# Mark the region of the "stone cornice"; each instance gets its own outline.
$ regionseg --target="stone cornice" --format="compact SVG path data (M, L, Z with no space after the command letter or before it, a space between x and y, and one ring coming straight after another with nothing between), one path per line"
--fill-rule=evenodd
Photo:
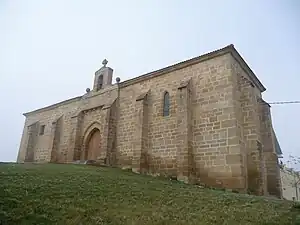
M252 70L245 61L239 53L234 47L235 46L231 45L227 47L230 47L231 49L229 51L231 54L239 64L244 71L248 74L250 79L261 92L264 92L266 89L257 77Z
M78 97L73 98L65 100L66 101L62 101L52 105L48 106L32 111L25 113L22 114L26 117L29 115L41 112L47 111L58 107L63 105L78 101L82 98L82 96L78 96Z
M22 114L26 117L33 114L42 112L57 108L58 107L63 105L72 103L78 101L80 101L83 97L86 99L92 98L99 95L103 94L109 91L115 90L117 89L117 85L112 85L98 92L92 92L89 94L80 96L62 101L52 105L48 106L32 111L25 113Z
M230 53L240 65L243 70L248 74L251 80L258 88L261 92L262 92L266 90L265 88L241 56L238 52L234 47L232 44L225 47L211 52L179 63L160 69L128 80L124 81L119 84L120 88L132 85L133 84L141 82L152 78L160 76L167 73L182 69L189 66L221 56Z
M251 80L258 88L262 92L266 90L266 89L260 81L235 48L232 44L225 47L208 53L176 64L154 71L122 82L119 85L120 88L125 87L156 77L178 70L179 70L192 65L208 60L227 54L231 54L236 61L238 62L241 67L249 76ZM73 98L45 107L29 112L22 114L25 116L53 109L66 104L81 100L82 96L77 97ZM117 88L113 85L112 87L107 90L111 90ZM99 94L97 93L90 96L91 97ZM106 91L105 89L103 93Z

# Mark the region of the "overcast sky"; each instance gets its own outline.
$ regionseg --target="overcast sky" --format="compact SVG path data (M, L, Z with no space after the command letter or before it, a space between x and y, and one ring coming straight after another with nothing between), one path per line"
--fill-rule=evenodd
M48 0L0 0L0 89L2 93L0 114L1 136L0 161L15 161L19 147L24 120L23 113L73 97L84 94L86 88L92 86L94 72L100 67L103 59L108 58L108 65L114 69L114 79L118 76L124 80L188 59L230 44L234 45L268 90L263 95L267 102L300 100L300 56L300 1L296 0L248 0L207 1L157 0L111 0L107 1L93 0ZM289 104L287 105L273 105L272 110L274 127L284 154L300 155L300 124L299 120L300 104Z

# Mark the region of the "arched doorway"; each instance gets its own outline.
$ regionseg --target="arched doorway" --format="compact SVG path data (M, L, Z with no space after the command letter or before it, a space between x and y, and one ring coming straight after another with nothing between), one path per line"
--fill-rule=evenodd
M85 153L85 160L96 160L100 153L100 149L101 139L100 130L96 128L95 127L90 133L87 139Z

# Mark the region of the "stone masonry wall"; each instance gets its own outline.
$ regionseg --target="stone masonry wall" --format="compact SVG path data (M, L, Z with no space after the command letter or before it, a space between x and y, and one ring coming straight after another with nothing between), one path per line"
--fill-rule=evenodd
M66 118L72 113L76 111L78 107L79 101L73 101L68 104L64 104L55 108L51 110L43 111L28 115L26 119L26 124L30 124L38 122L40 126L45 125L44 135L37 135L37 142L34 148L35 156L34 160L39 162L43 161L48 162L51 160L51 156L53 136L52 131L52 123L62 116ZM64 129L61 134L60 141L60 152L57 153L57 161L62 162L61 155L64 155L64 151L68 148L67 142L68 134L66 132L68 128L68 120L64 119L63 123ZM26 151L27 142L21 142L19 153L21 157L18 158L18 162L24 162ZM23 135L23 139L28 139L28 130Z
M245 180L242 174L242 155L238 135L238 114L236 113L235 98L235 85L232 70L232 55L227 55L219 58L217 62L212 61L206 62L197 75L193 77L192 88L193 96L192 100L193 116L193 152L196 165L196 176L200 178L200 182L213 186L219 186L237 189L245 189Z
M109 164L109 165L114 166L118 165L117 164L117 153L116 149L117 149L116 143L117 121L117 110L118 112L117 103L117 98L112 104L110 107L109 114L109 120L107 124L108 133L107 136L107 152L108 156L107 156Z
M68 161L79 160L79 159L84 160L84 151L86 151L86 145L87 137L94 128L100 129L101 141L100 145L103 149L104 144L105 152L108 145L107 138L108 132L108 123L107 118L110 118L110 116L106 114L111 114L110 109L111 106L114 102L117 96L117 85L106 87L106 88L97 92L91 92L83 96L81 103L77 110L71 117L71 126L69 136L69 152L70 152ZM106 153L102 152L102 156L98 156L99 158L106 157ZM114 108L115 111L115 105Z
M263 194L267 188L267 177L268 157L264 152L265 141L262 136L263 130L260 103L261 93L230 52L210 59L156 76L136 82L126 81L116 85L109 86L97 92L92 91L81 97L44 111L42 110L27 115L18 158L18 162L23 162L28 151L28 146L34 153L34 160L39 161L71 162L82 158L88 136L93 129L99 129L101 133L101 153L98 158L106 158L108 165L117 165L121 167L128 167L147 173L174 176L184 181L202 183L212 186L220 186L245 191L250 188L257 194ZM37 136L32 142L33 129L27 126L35 123L39 127L45 124L45 133ZM167 91L170 97L170 112L169 116L163 116L163 98Z
M265 173L267 184L267 190L268 194L276 196L280 198L282 197L282 192L280 174L280 168L278 162L278 158L275 149L275 144L273 134L273 130L271 116L270 107L267 103L262 100L261 99L260 103L261 122L262 120L261 129L263 147L263 151L265 162Z
M79 149L81 153L80 155L80 159L84 161L86 153L87 149L87 146L91 132L96 128L100 130L100 137L101 135L100 141L101 139L100 146L104 145L103 144L104 138L104 120L105 116L103 111L103 107L99 107L88 110L87 110L82 113L82 117L80 127L80 137L79 137L82 142L80 144L80 149Z
M63 116L62 116L56 120L52 124L52 132L51 130L52 135L51 140L50 139L52 145L51 150L51 157L50 162L54 162L54 163L58 161L59 154L60 150L60 142L62 134Z
M183 80L177 90L176 102L177 106L177 146L176 144L177 150L177 160L176 164L177 168L177 179L186 182L195 182L196 169L194 158L192 142L193 138L192 133L192 116L191 99L192 95L191 86L191 79L186 79L188 80Z
M182 146L186 150L187 164L183 164L183 168L188 169L183 174L188 179L192 178L197 182L201 182L211 185L242 189L246 187L242 171L243 158L240 149L238 126L234 98L235 92L231 66L232 57L229 53L197 64L128 86L120 84L119 120L117 122L117 131L118 135L116 145L117 155L116 160L118 165L132 167L133 151L135 147L137 97L149 89L147 96L147 112L144 116L147 121L147 131L143 128L144 135L141 140L147 148L147 165L147 170L152 174L163 174L176 176L178 172L178 151L181 151L181 138L188 137ZM63 116L62 134L57 159L58 163L72 161L82 153L83 140L90 125L98 121L100 132L105 132L105 125L108 111L104 111L104 107L97 108L97 106L111 104L117 96L117 88L113 86L98 93L91 93L84 96L80 100L43 112L37 113L33 116L28 116L29 120L36 121L46 125L45 134L38 137L38 143L36 149L36 159L50 161L51 154L51 128L52 122ZM163 117L163 97L166 90L170 96L170 116ZM182 95L182 82L189 80L187 95L181 100L177 98ZM181 121L178 116L180 111L190 112ZM107 139L105 146L109 146Z
M148 95L151 94L147 91L136 98L136 106L135 119L136 117L135 126L135 133L134 135L135 137L133 141L133 148L132 167L132 171L138 173L147 173L149 170L149 156L148 152L149 146L149 142L148 133L149 129L148 124L148 107L149 109L148 100Z
M35 148L37 141L38 134L39 128L39 123L37 122L33 124L31 124L28 128L28 135L27 146L25 156L25 162L30 162L35 160L36 156Z
M25 118L25 120L22 135L19 148L17 159L17 162L24 162L25 158L26 158L27 150L29 135L29 129L28 129L30 124L28 118Z
M149 108L148 121L149 131L148 135L149 141L149 147L148 151L149 159L149 172L172 175L177 173L177 157L178 123L177 119L178 107L176 100L178 88L184 79L191 78L191 102L192 114L190 123L192 131L192 144L193 164L195 168L193 172L197 179L210 184L242 189L245 185L245 181L242 175L242 162L237 129L236 114L233 100L234 92L231 65L231 55L227 54L213 59L147 80L128 86L121 86L120 95L120 119L118 122L118 151L120 155L119 161L120 165L131 165L134 147L133 144L135 129L135 114L136 98L145 90L151 90L148 100ZM170 95L170 115L167 117L163 117L163 96L167 90Z
M238 84L237 88L237 92L239 96L238 99L240 103L239 105L240 117L239 122L241 126L240 129L241 129L240 142L244 152L243 157L244 157L245 165L244 173L247 178L247 187L248 191L258 194L265 194L266 188L266 184L264 159L262 147L262 139L261 134L260 103L257 101L261 98L261 94L257 87L251 82L249 77L237 62L233 64L234 73L237 78Z
M272 140L272 123L270 110L268 104L263 101L260 92L250 80L250 79L243 69L237 63L233 63L233 68L235 76L237 80L237 92L236 99L238 99L237 104L240 108L240 117L241 131L240 140L242 152L245 152L244 157L246 162L244 174L247 179L247 187L248 191L253 192L260 195L267 194L275 195L280 197L280 184L278 162L277 156L275 152L274 140Z
M231 66L232 72L232 76L234 87L234 93L233 97L235 108L235 112L237 120L237 129L230 129L228 135L230 136L235 134L239 142L239 144L231 147L231 151L234 152L237 150L240 151L241 155L241 162L242 160L240 173L235 173L235 175L240 175L245 178L244 179L245 185L245 190L249 189L248 188L248 169L247 165L248 157L248 153L246 147L246 142L244 134L244 114L243 110L244 104L242 100L243 93L244 91L242 87L242 74L247 77L247 75L242 69L238 63L233 57L232 59Z
M74 160L74 149L82 144L80 139L74 139L73 134L76 129L74 131L74 126L78 125L83 126L82 130L86 129L89 124L101 118L101 114L93 112L90 113L84 118L80 112L86 109L94 108L98 105L104 105L112 103L116 97L116 86L112 86L104 90L102 90L97 93L90 92L82 97L57 106L52 109L38 111L38 112L27 115L18 157L18 162L24 162L27 150L27 145L30 132L28 130L27 126L34 123L38 122L39 126L45 125L45 130L43 135L37 135L33 149L34 153L34 161L45 162L51 162L51 154L53 147L53 142L55 126L52 125L60 118L63 118L60 125L60 129L59 146L54 147L57 149L55 159L56 162L69 162Z

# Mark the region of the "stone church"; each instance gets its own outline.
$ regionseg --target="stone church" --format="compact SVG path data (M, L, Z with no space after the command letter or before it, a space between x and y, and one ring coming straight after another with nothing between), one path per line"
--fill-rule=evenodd
M281 197L281 186L279 173L277 140L272 125L270 110L270 105L263 100L262 94L266 89L232 44L221 49L121 82L119 77L113 84L113 69L107 66L107 61L103 60L103 66L95 72L93 89L86 88L86 94L23 114L26 118L17 160L19 162L41 162L68 163L80 160L93 160L106 165L132 169L133 172L176 177L184 182L204 184L215 187L220 187L262 195L273 195Z

